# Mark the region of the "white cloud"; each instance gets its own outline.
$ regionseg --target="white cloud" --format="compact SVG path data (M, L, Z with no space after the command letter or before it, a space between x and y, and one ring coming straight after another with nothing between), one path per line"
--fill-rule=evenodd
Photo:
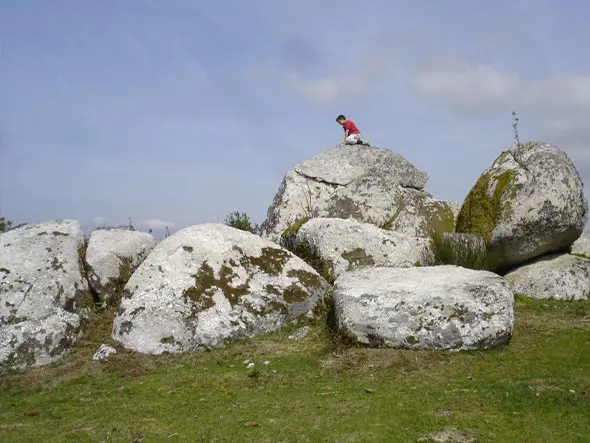
M415 81L415 85L420 93L430 97L446 100L452 105L463 110L490 110L507 102L515 93L519 85L519 81L516 76L503 73L493 67L479 65L474 67L457 70L445 69L429 71L418 75Z
M176 223L169 221L162 220L156 219L151 219L143 221L143 225L147 228L156 229L172 228L176 225Z
M314 103L321 104L330 104L340 99L362 93L368 85L362 77L328 77L310 80L303 77L296 73L286 74L284 79L286 88L292 93Z

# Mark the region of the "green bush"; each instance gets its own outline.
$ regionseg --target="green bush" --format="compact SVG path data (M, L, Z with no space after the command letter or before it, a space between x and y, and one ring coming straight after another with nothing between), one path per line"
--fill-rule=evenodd
M226 216L224 222L227 225L234 228L253 233L258 235L259 229L258 224L252 223L248 215L244 212L234 211Z
M13 223L10 221L5 219L5 217L0 217L0 233L6 232L7 231L11 229Z

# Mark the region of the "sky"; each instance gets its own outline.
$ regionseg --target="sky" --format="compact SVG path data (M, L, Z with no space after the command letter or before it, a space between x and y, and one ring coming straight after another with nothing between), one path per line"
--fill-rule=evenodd
M341 113L354 120L371 144L397 152L430 175L426 189L437 198L461 202L482 172L514 142L512 111L518 112L520 141L542 141L556 144L570 156L586 184L590 184L590 57L584 56L590 36L590 3L583 0L496 0L492 2L461 0L229 0L0 0L0 215L19 223L71 218L80 220L85 228L132 223L137 229L161 232L167 225L171 232L197 223L220 222L232 211L245 211L255 223L263 221L284 174L298 163L341 142L342 130L334 118Z

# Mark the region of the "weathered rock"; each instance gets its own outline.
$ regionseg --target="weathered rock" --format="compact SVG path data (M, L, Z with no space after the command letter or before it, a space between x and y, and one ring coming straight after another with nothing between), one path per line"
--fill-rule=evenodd
M429 230L450 231L454 230L454 216L451 204L433 198L424 188L428 176L399 155L387 150L373 147L337 146L301 163L286 174L268 211L267 218L262 225L262 236L278 242L282 232L300 219L317 217L353 219L412 235L425 235Z
M84 245L84 237L79 221L66 220L23 226L0 235L0 338L0 369L17 369L28 365L33 366L42 365L59 359L62 354L75 340L76 335L79 331L80 321L77 311L87 305L90 296L87 283L83 276L79 251Z
M563 300L571 301L578 300L587 300L590 289L590 260L568 254L554 254L539 258L533 262L522 266L508 273L505 278L512 287L514 291L533 298Z
M301 316L309 315L324 296L329 286L309 265L288 251L256 235L220 224L204 224L183 229L159 243L132 276L125 288L126 294L114 323L113 337L127 347L143 353L181 352L201 350L223 345L226 340L250 337L276 330Z
M495 257L499 267L506 267L516 265L548 253L569 247L581 234L587 221L588 205L583 192L583 184L576 168L565 153L553 145L538 143L525 143L510 151L503 152L489 169L484 172L466 198L457 221L456 232L479 234L487 241L490 254Z
M571 253L575 255L582 256L590 259L590 233L583 233L571 246Z
M411 267L419 265L424 266L433 264L433 258L427 239L415 237L400 233L383 230L373 225L352 220L347 220L335 218L316 218L308 221L302 225L297 234L296 240L299 244L303 243L316 253L329 269L332 275L336 277L346 271L365 266Z
M103 344L102 344L95 354L93 356L93 360L98 361L103 361L107 359L111 354L116 354L116 349L110 346Z
M11 324L3 324L0 328L0 373L10 370L41 366L57 361L62 355L72 347L77 340L80 328L80 316L57 308L41 318L19 319Z
M513 294L508 285L501 277L486 271L476 271L454 266L437 266L399 269L379 267L358 269L341 275L336 281L334 296L335 310L339 328L362 344L378 347L387 347L421 349L444 349L465 350L490 348L509 342L513 326Z
M102 229L93 231L91 234L86 253L86 260L88 271L88 279L91 286L102 301L112 302L119 299L123 288L135 270L147 256L156 244L156 240L151 234L121 229Z

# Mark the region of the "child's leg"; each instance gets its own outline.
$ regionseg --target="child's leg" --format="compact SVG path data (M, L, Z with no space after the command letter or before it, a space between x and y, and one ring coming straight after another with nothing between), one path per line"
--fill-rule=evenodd
M350 134L346 139L346 144L348 144L353 145L358 143L360 139L359 135L357 134Z

